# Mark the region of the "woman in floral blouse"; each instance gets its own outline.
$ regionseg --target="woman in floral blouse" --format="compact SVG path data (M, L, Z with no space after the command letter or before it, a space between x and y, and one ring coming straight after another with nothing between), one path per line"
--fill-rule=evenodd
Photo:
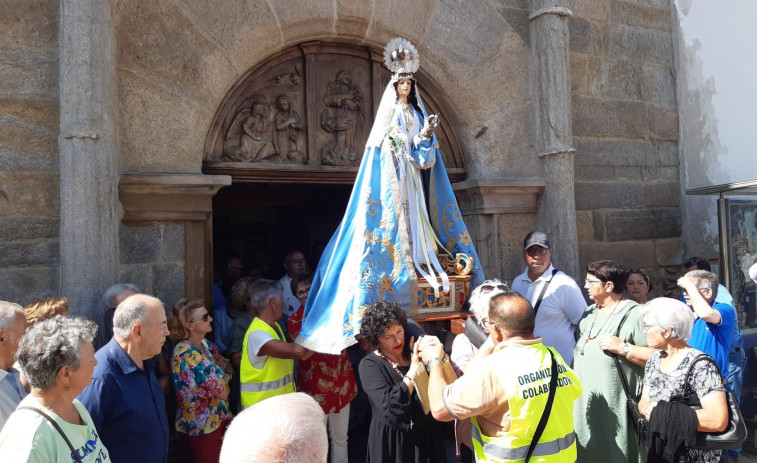
M172 376L177 398L176 430L187 434L194 458L194 463L218 462L226 422L232 418L227 401L232 368L226 359L219 354L217 346L204 338L206 334L212 331L211 318L202 300L183 298L174 305L169 320L170 337L178 342L174 348L172 360Z
M332 355L316 353L307 360L299 361L297 365L297 375L298 389L314 398L328 418L328 425L331 448L331 463L347 463L348 452L347 445L350 408L350 403L357 394L356 382L352 366L347 352L343 350L340 355ZM303 318L304 306L307 299L313 278L313 274L306 274L293 278L291 285L292 293L297 297L301 305L287 320L289 334L294 339L299 334Z

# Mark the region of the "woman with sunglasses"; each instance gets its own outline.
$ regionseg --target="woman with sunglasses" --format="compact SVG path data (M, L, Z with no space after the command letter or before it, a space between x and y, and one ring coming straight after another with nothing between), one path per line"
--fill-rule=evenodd
M637 303L623 297L629 272L615 261L599 261L588 265L584 288L595 303L588 307L577 327L573 366L582 383L583 392L574 405L575 431L578 443L578 461L584 462L599 461L614 461L639 462L644 460L644 452L639 449L634 426L628 417L627 400L614 358L618 358L622 372L629 384L630 391L637 399L640 394L645 363L653 351L647 344Z
M206 334L212 331L212 319L202 300L182 298L172 308L168 323L171 339L178 341L173 351L172 364L172 375L177 399L176 430L187 435L192 450L194 463L218 462L226 424L232 417L228 406L229 385L232 369L227 359L221 356L216 345L205 339Z

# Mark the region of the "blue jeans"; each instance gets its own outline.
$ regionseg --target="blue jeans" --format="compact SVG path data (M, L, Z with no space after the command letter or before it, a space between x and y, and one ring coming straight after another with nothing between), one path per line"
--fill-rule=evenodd
M729 366L726 378L727 380L727 389L734 397L736 403L740 405L740 400L742 389L743 379L743 375L746 359L744 347L735 352L729 354ZM741 446L727 450L727 456L731 459L739 459L741 452Z

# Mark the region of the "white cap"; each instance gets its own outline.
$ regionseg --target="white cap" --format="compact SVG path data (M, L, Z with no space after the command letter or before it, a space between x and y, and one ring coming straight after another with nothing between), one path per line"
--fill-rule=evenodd
M757 263L756 263L752 265L749 270L749 275L752 280L756 283L757 283Z

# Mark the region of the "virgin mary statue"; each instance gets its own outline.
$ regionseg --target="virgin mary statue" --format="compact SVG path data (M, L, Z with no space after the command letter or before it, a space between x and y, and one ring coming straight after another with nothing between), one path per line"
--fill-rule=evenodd
M451 187L433 131L438 121L437 115L428 115L412 75L419 67L418 52L408 40L397 38L388 43L384 52L385 63L393 75L382 97L344 217L320 259L305 307L303 326L296 343L319 352L337 354L356 341L364 308L380 300L398 301L407 311L417 307L419 279L428 283L438 297L449 290L449 280L436 255L464 253L474 261L470 285L475 286L483 281L483 272Z

